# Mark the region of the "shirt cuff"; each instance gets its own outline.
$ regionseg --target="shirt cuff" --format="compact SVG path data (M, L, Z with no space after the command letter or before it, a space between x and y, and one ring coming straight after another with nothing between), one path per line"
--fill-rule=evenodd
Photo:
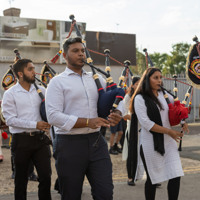
M155 124L156 123L152 121L148 123L145 123L145 127L149 132L151 129Z
M33 121L30 121L29 123L29 127L27 128L36 129L37 125L37 122Z
M64 126L60 128L63 129L67 131L69 131L73 128L76 123L78 119L78 117L76 116L70 115L68 119L64 125Z
M121 111L122 116L126 115L125 114L125 110L124 106L123 101L120 101L119 105L117 107L118 110Z

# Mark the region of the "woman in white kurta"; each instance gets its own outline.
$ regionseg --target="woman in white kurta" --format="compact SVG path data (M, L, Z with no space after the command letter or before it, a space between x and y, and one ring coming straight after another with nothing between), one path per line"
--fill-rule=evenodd
M128 177L128 181L127 184L134 187L136 179L141 179L143 175L143 169L141 160L139 155L135 157L135 155L133 152L135 141L133 140L138 138L134 138L134 133L129 131L131 130L131 114L129 110L130 102L132 96L139 83L140 77L134 77L132 80L131 86L130 86L129 90L125 96L123 101L125 109L125 114L124 119L127 120L127 128L125 134L123 149L122 156L122 160L126 160L127 161L126 164ZM137 129L137 133L138 135L138 131Z
M181 136L183 136L182 133L171 129L169 122L168 113L168 106L164 97L162 91L160 91L160 86L162 82L162 76L160 70L156 68L150 68L146 70L144 78L139 86L138 95L135 96L134 101L134 107L132 109L136 114L141 125L141 135L140 139L141 147L141 154L147 175L147 180L145 184L145 194L146 200L154 200L156 191L156 184L164 181L169 180L168 185L168 192L169 200L174 200L178 199L179 190L180 184L180 177L184 175L182 168L179 154L177 149L177 145L176 141L179 141ZM147 108L150 103L144 100L148 98L148 101L152 101L158 108L158 113L152 113L153 116L160 113L161 123L163 125L156 124L154 121L150 120L151 117L148 111L152 108ZM152 131L157 134L157 133L164 138L164 146L163 144L164 151L161 153L154 149L154 142L153 135ZM187 130L187 123L184 127L184 130ZM171 96L169 100L172 100Z
M123 147L122 158L122 160L126 160L128 156L128 140L130 132L130 126L131 114L129 110L130 102L130 101L135 89L137 88L140 78L141 77L134 77L132 80L131 86L130 86L129 90L125 96L123 100L123 102L125 110L124 115L124 120L127 120L127 129L125 135Z

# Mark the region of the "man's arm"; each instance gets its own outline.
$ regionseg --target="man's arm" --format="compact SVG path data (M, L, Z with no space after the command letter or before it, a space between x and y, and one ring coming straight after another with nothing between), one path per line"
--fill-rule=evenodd
M48 122L52 125L55 126L62 128L64 130L69 131L73 128L76 123L78 119L78 117L74 115L68 115L64 113L63 114L64 106L64 102L65 100L62 88L61 86L56 79L58 77L54 77L50 82L46 91L45 101L45 105Z
M98 128L102 126L106 127L110 127L110 124L108 120L98 117L99 118L87 118L89 119L83 118L78 118L73 128L79 128L88 127L94 129Z

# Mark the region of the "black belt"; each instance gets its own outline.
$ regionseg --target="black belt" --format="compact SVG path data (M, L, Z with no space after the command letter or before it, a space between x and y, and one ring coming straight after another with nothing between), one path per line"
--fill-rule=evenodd
M72 138L79 138L90 137L95 136L99 134L99 130L98 132L94 132L85 134L56 134L56 137L61 138L71 137Z
M34 132L25 132L13 134L14 135L20 135L31 136L42 135L45 133L41 131L36 131Z

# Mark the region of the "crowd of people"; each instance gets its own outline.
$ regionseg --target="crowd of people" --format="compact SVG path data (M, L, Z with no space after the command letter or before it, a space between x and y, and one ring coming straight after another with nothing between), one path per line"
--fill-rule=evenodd
M122 159L126 160L128 185L134 186L136 181L141 179L145 170L147 177L144 191L146 200L154 200L156 193L156 185L168 179L168 194L169 200L178 200L180 181L183 172L176 142L183 136L182 132L171 129L168 116L168 106L161 89L162 81L161 71L155 67L147 69L142 76L133 78L132 83L123 101L121 101L116 109L110 113L106 119L99 117L97 112L98 92L92 73L84 70L85 50L80 37L66 39L63 46L64 56L67 66L65 71L51 79L46 91L42 86L35 87L35 68L33 62L29 59L20 59L12 66L19 82L3 93L2 112L12 136L11 150L15 168L15 174L14 178L15 186L14 196L16 200L26 200L26 193L30 167L30 163L35 166L38 177L38 195L40 200L51 200L51 155L49 139L45 133L52 130L53 154L58 178L56 183L62 200L77 200L81 198L83 183L86 176L91 186L91 195L98 200L113 200L112 164L110 154L116 155L122 152ZM41 99L38 93L45 95L45 106L48 123L42 119L40 113ZM105 137L105 128L110 129L110 147L109 149ZM104 89L106 85L105 81L99 74L99 79ZM189 131L186 122L183 127L183 131ZM171 103L174 99L169 94ZM126 131L123 131L124 125L126 123Z

